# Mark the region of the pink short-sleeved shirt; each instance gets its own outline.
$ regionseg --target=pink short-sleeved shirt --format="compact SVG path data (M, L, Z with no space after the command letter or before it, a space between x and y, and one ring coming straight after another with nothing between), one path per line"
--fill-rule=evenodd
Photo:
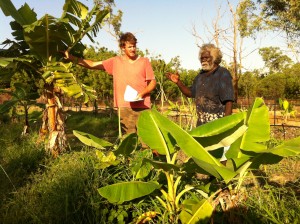
M126 86L129 85L136 90L140 92L145 89L149 81L155 79L154 73L151 65L148 58L140 57L136 61L132 62L125 60L120 56L116 56L103 61L104 68L107 73L113 76L114 98L114 106L117 107L145 108L151 108L150 94L145 96L143 101L132 102L128 102L124 101L124 95Z

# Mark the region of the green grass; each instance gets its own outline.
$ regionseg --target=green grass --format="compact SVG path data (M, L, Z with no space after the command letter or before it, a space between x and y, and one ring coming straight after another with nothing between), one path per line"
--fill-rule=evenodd
M66 134L72 134L73 130L76 130L94 135L98 137L103 138L109 140L114 140L118 135L118 118L116 113L110 114L106 112L95 114L92 112L80 111L82 112L66 111Z
M249 192L248 198L244 203L247 208L248 214L248 220L254 219L252 221L254 224L258 217L261 223L279 223L277 224L286 223L295 223L295 224L300 222L300 205L299 194L300 190L299 181L293 187L289 186L276 186L267 184L259 188ZM255 219L252 218L255 217Z

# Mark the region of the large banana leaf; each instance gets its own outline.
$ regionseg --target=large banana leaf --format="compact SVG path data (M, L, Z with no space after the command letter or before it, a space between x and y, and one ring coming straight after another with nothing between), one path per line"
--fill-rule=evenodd
M18 11L15 7L11 1L12 0L0 0L0 7L5 15L6 16L12 16L19 24L24 25L30 24L35 21L36 21L36 13L30 9L30 8L26 2Z
M160 188L160 185L156 182L152 181L148 182L132 181L134 182L127 182L119 183L103 187L98 189L99 194L103 197L109 200L109 202L114 203L121 203L145 196L151 193L155 190Z
M291 139L284 142L280 145L268 150L264 151L265 153L269 153L280 156L284 157L291 156L295 156L300 154L300 137L296 137L298 138Z
M191 200L185 200L183 203L184 208L180 214L180 219L183 224L189 224L206 223L208 222L212 214L214 209L213 208L209 201L205 199L203 199L203 200L199 202Z
M270 132L269 113L268 109L264 102L262 98L256 98L255 102L253 103L252 108L248 111L246 125L248 126L248 130L247 131L243 137L241 145L241 149L251 152L257 152L261 151L266 150L267 146L264 143L270 139Z
M242 122L243 124L246 117L246 113L245 112L242 112L228 116L223 117L218 119L199 126L193 129L189 132L193 137L204 137L215 136L230 130L237 126L241 126Z
M122 141L121 144L120 143L118 147L114 153L115 155L119 155L122 154L123 156L127 156L131 154L137 147L138 139L138 137L136 133L131 133L125 137Z
M208 173L213 176L221 180L223 180L227 183L233 179L237 174L237 173L226 167L222 166L220 166L208 163L204 160L199 160L195 158L193 158L193 159L197 165L205 171L205 173Z
M278 163L283 157L298 156L300 155L300 137L298 137L293 139L285 141L282 144L271 149L268 149L262 152L259 152L251 161L252 163L250 167L254 169L258 169L261 164L271 164Z
M65 33L67 32L57 27L58 20L50 15L46 15L35 22L28 25L23 26L24 28L24 38L27 43L30 47L31 53L35 54L37 58L39 58L45 66L49 58L49 57L53 55L57 55L59 50L67 49L66 48L64 41L68 36Z
M145 143L152 149L156 150L159 154L164 155L168 155L174 153L174 148L175 142L171 135L162 128L156 117L155 112L148 110L150 111L143 111L140 115L139 117L137 127L139 137L140 136L144 143Z
M199 160L203 160L208 163L217 165L221 166L218 160L217 160L205 150L203 146L196 141L192 136L176 124L165 117L158 112L154 110L148 110L142 112L139 119L138 124L138 134L143 140L147 144L153 149L157 150L161 154L165 154L165 151L169 148L174 149L174 139L177 145L188 155Z
M111 147L112 145L113 144L102 139L96 137L96 136L82 132L74 130L73 129L73 134L83 143L86 145L94 147L100 149L105 149L107 147Z
M229 150L226 154L227 159L236 159L248 157L258 152L263 151L267 149L265 142L269 140L270 138L269 111L262 98L256 98L252 106L248 111L247 116L245 122L248 128L246 132L232 144Z
M241 136L245 133L248 127L243 123L245 123L246 113L242 112L221 118L197 127L193 129L193 130L189 132L205 149L209 151L228 146L234 142Z

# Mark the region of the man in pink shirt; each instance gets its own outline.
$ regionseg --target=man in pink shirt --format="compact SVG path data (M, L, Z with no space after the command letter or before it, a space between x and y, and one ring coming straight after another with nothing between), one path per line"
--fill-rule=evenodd
M119 47L121 48L122 54L103 61L94 61L87 59L78 58L70 54L66 51L64 52L66 60L77 61L78 64L89 69L103 70L113 76L114 98L114 106L119 108L121 120L126 133L136 132L136 122L140 112L151 107L150 94L156 87L156 82L153 70L149 59L137 55L136 47L137 41L136 37L131 33L128 32L120 36ZM130 89L137 93L130 99L124 99L125 89Z

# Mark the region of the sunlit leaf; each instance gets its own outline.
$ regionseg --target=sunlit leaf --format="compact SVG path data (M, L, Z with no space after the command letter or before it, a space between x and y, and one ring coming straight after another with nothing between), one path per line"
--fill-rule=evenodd
M116 157L113 152L108 152L108 153L106 156L105 153L99 150L96 150L96 154L98 159L99 159L99 164L98 162L95 166L95 168L100 169L104 169L108 167L113 165L114 166L118 165L120 162Z
M213 212L213 207L209 202L208 200L204 199L203 200L199 202L188 200L190 201L185 201L183 202L184 208L180 214L179 216L182 223L185 224L189 224L206 223L208 222ZM190 209L185 209L188 208Z
M147 182L133 181L134 182L129 182L119 183L103 187L98 189L99 194L103 197L107 199L112 203L121 203L145 196L151 193L155 190L160 188L160 185L156 182L151 181Z
M89 134L82 132L74 130L73 129L73 134L83 143L86 145L94 147L100 149L105 149L103 148L108 147L112 146L112 143L106 141L90 134Z

